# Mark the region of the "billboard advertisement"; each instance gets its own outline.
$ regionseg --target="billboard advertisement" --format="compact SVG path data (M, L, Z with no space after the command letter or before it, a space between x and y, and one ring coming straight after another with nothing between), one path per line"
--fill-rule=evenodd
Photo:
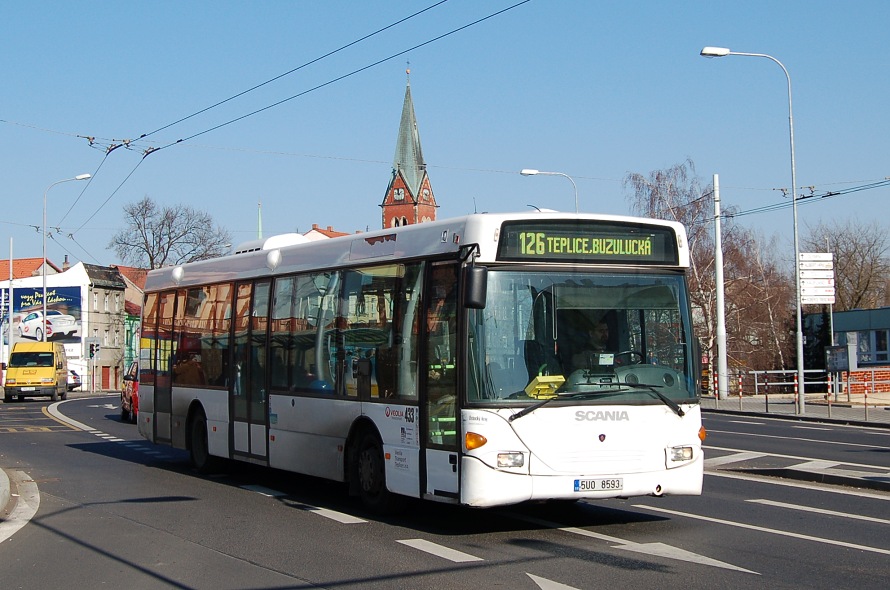
M70 287L48 287L46 291L46 340L69 344L80 343L82 336L82 309L81 286ZM15 338L20 341L35 340L42 340L44 333L43 308L43 287L14 287L13 292L11 320ZM9 313L9 291L3 288L1 298L4 303L2 311L3 340L6 344Z

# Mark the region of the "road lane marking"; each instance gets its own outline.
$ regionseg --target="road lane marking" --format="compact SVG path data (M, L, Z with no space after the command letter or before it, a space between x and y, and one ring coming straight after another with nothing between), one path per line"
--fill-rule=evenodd
M820 537L754 525L690 513L643 505L634 505L635 508L698 520L744 529L809 541L886 555L890 555L890 550Z
M242 485L241 488L267 497L278 498L285 497L288 495L286 493L274 490L263 486L255 485Z
M705 475L712 477L716 477L748 481L752 481L765 484L789 487L836 494L853 496L863 498L890 501L890 495L873 493L852 489L844 489L837 486L831 486L812 482L808 483L799 483L791 480L777 479L773 477L754 474L735 473L716 471L708 471Z
M72 400L66 400L53 403L48 407L43 410L48 413L49 416L54 418L58 421L75 429L89 432L94 430L93 428L70 418L61 413L58 408L62 404Z
M765 453L764 456L774 457L797 460L802 462L821 461L822 459L817 458L788 455L775 453ZM846 462L840 463L841 464L849 466L866 468L878 471L886 470L887 466L861 464ZM703 446L703 450L708 450L725 451L735 453L746 453L751 452L743 449L726 448L722 447ZM881 449L881 447L869 446L869 448L876 449Z
M484 559L422 539L408 539L406 540L397 540L398 543L408 546L433 555L457 563L480 561Z
M308 505L304 505L306 511L316 514L343 524L358 524L367 523L368 521L348 514L324 508Z
M709 434L717 433L722 434L727 434L752 437L785 440L826 444L833 446L843 446L859 448L890 450L890 447L882 447L871 444L865 444L819 439L761 434L755 433L748 433L729 431L707 429Z
M307 504L300 503L297 507L307 511L343 524L353 524L368 523L363 519L344 513ZM241 488L267 497L278 498L283 498L288 496L289 494L262 486L256 485L242 485Z
M890 524L890 519L885 519L824 509L816 508L763 499L749 499L748 502L789 509L819 514L834 516L883 524Z
M750 425L756 425L760 426L765 425L765 422L755 422L749 421L733 420L729 420L728 422L737 424Z
M705 466L711 468L729 463L739 462L747 460L757 459L768 455L767 453L751 452L738 452L733 454L717 457L705 459Z

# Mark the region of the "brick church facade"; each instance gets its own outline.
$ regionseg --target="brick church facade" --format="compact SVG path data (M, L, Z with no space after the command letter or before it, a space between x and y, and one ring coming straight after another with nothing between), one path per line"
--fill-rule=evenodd
M412 100L409 78L407 82L393 165L392 176L381 205L382 213L382 228L389 228L435 220L438 206L433 193L422 153L419 133Z

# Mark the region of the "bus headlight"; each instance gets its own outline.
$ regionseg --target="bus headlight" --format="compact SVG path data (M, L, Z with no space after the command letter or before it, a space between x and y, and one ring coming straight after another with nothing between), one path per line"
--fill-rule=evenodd
M520 468L524 466L524 454L521 452L502 452L497 454L497 464L498 468Z
M671 462L680 462L692 460L694 455L692 446L677 446L669 449L669 457Z

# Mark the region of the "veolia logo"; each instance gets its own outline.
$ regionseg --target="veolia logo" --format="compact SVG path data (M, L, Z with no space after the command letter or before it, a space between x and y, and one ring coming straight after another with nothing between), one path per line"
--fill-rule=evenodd
M612 411L578 410L576 413L576 421L629 421L629 417L627 411Z

